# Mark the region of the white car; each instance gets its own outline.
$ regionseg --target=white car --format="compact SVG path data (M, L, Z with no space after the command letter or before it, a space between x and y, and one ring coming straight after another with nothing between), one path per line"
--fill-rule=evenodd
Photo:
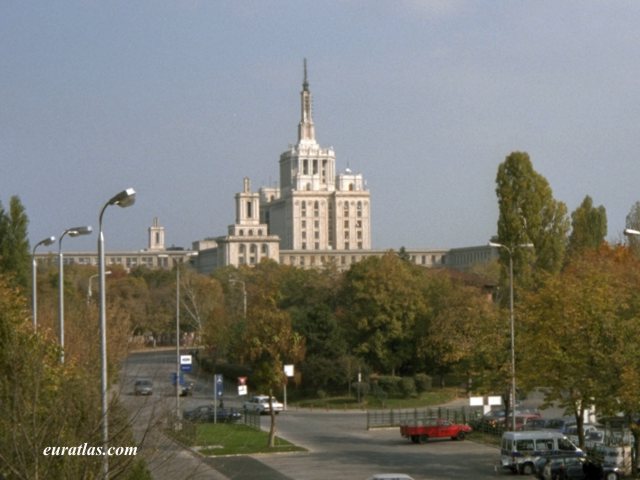
M244 407L246 411L251 412L255 412L261 414L266 414L270 412L269 399L268 395L255 395L248 401L244 403ZM273 411L277 414L282 411L283 411L284 407L282 403L278 402L275 397L271 397L272 401Z

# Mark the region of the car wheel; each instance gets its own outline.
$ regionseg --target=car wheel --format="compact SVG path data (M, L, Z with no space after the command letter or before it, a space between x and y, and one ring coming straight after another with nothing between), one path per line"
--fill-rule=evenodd
M420 443L419 442L419 436L417 435L412 435L411 437L411 441L416 444Z
M606 474L604 478L606 480L618 480L619 478L617 473L613 472L610 472Z
M521 469L521 473L524 475L531 475L534 473L534 469L533 464L530 463L526 463L522 465Z
M419 443L424 443L428 441L428 435L424 434L426 435L420 435L419 439Z
M462 441L465 439L465 432L461 431L462 432L459 432L456 438L457 440Z

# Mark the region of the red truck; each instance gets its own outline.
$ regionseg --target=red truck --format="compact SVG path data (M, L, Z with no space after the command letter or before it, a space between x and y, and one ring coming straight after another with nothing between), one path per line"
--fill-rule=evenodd
M464 440L466 434L472 431L471 426L464 424L456 424L444 419L434 418L402 424L400 427L400 432L402 437L410 438L413 443L422 443L431 438L450 438L454 440Z

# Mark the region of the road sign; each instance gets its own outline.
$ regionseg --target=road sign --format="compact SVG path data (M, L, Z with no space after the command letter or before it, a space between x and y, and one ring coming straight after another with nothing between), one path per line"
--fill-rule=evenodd
M172 372L171 375L171 381L172 385L176 386L176 372ZM181 371L179 378L180 385L184 385L184 376Z
M241 376L243 377L238 377L238 395L246 395L248 394L247 381L247 377L245 376Z
M222 396L224 387L223 380L223 375L221 374L216 374L214 378L214 395L216 398Z
M186 372L191 372L192 370L192 355L181 355L180 358L180 370Z

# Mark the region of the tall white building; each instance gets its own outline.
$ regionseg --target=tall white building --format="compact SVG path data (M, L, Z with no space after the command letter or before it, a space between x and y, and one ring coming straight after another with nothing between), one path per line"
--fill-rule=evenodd
M331 250L371 250L370 194L361 175L351 172L348 168L345 172L336 174L336 156L332 147L324 148L317 143L312 115L312 101L305 60L303 85L301 93L301 118L298 128L298 142L280 155L280 186L275 188L266 187L260 188L260 216L262 223L267 224L271 235L277 235L280 239L280 250L326 251Z

